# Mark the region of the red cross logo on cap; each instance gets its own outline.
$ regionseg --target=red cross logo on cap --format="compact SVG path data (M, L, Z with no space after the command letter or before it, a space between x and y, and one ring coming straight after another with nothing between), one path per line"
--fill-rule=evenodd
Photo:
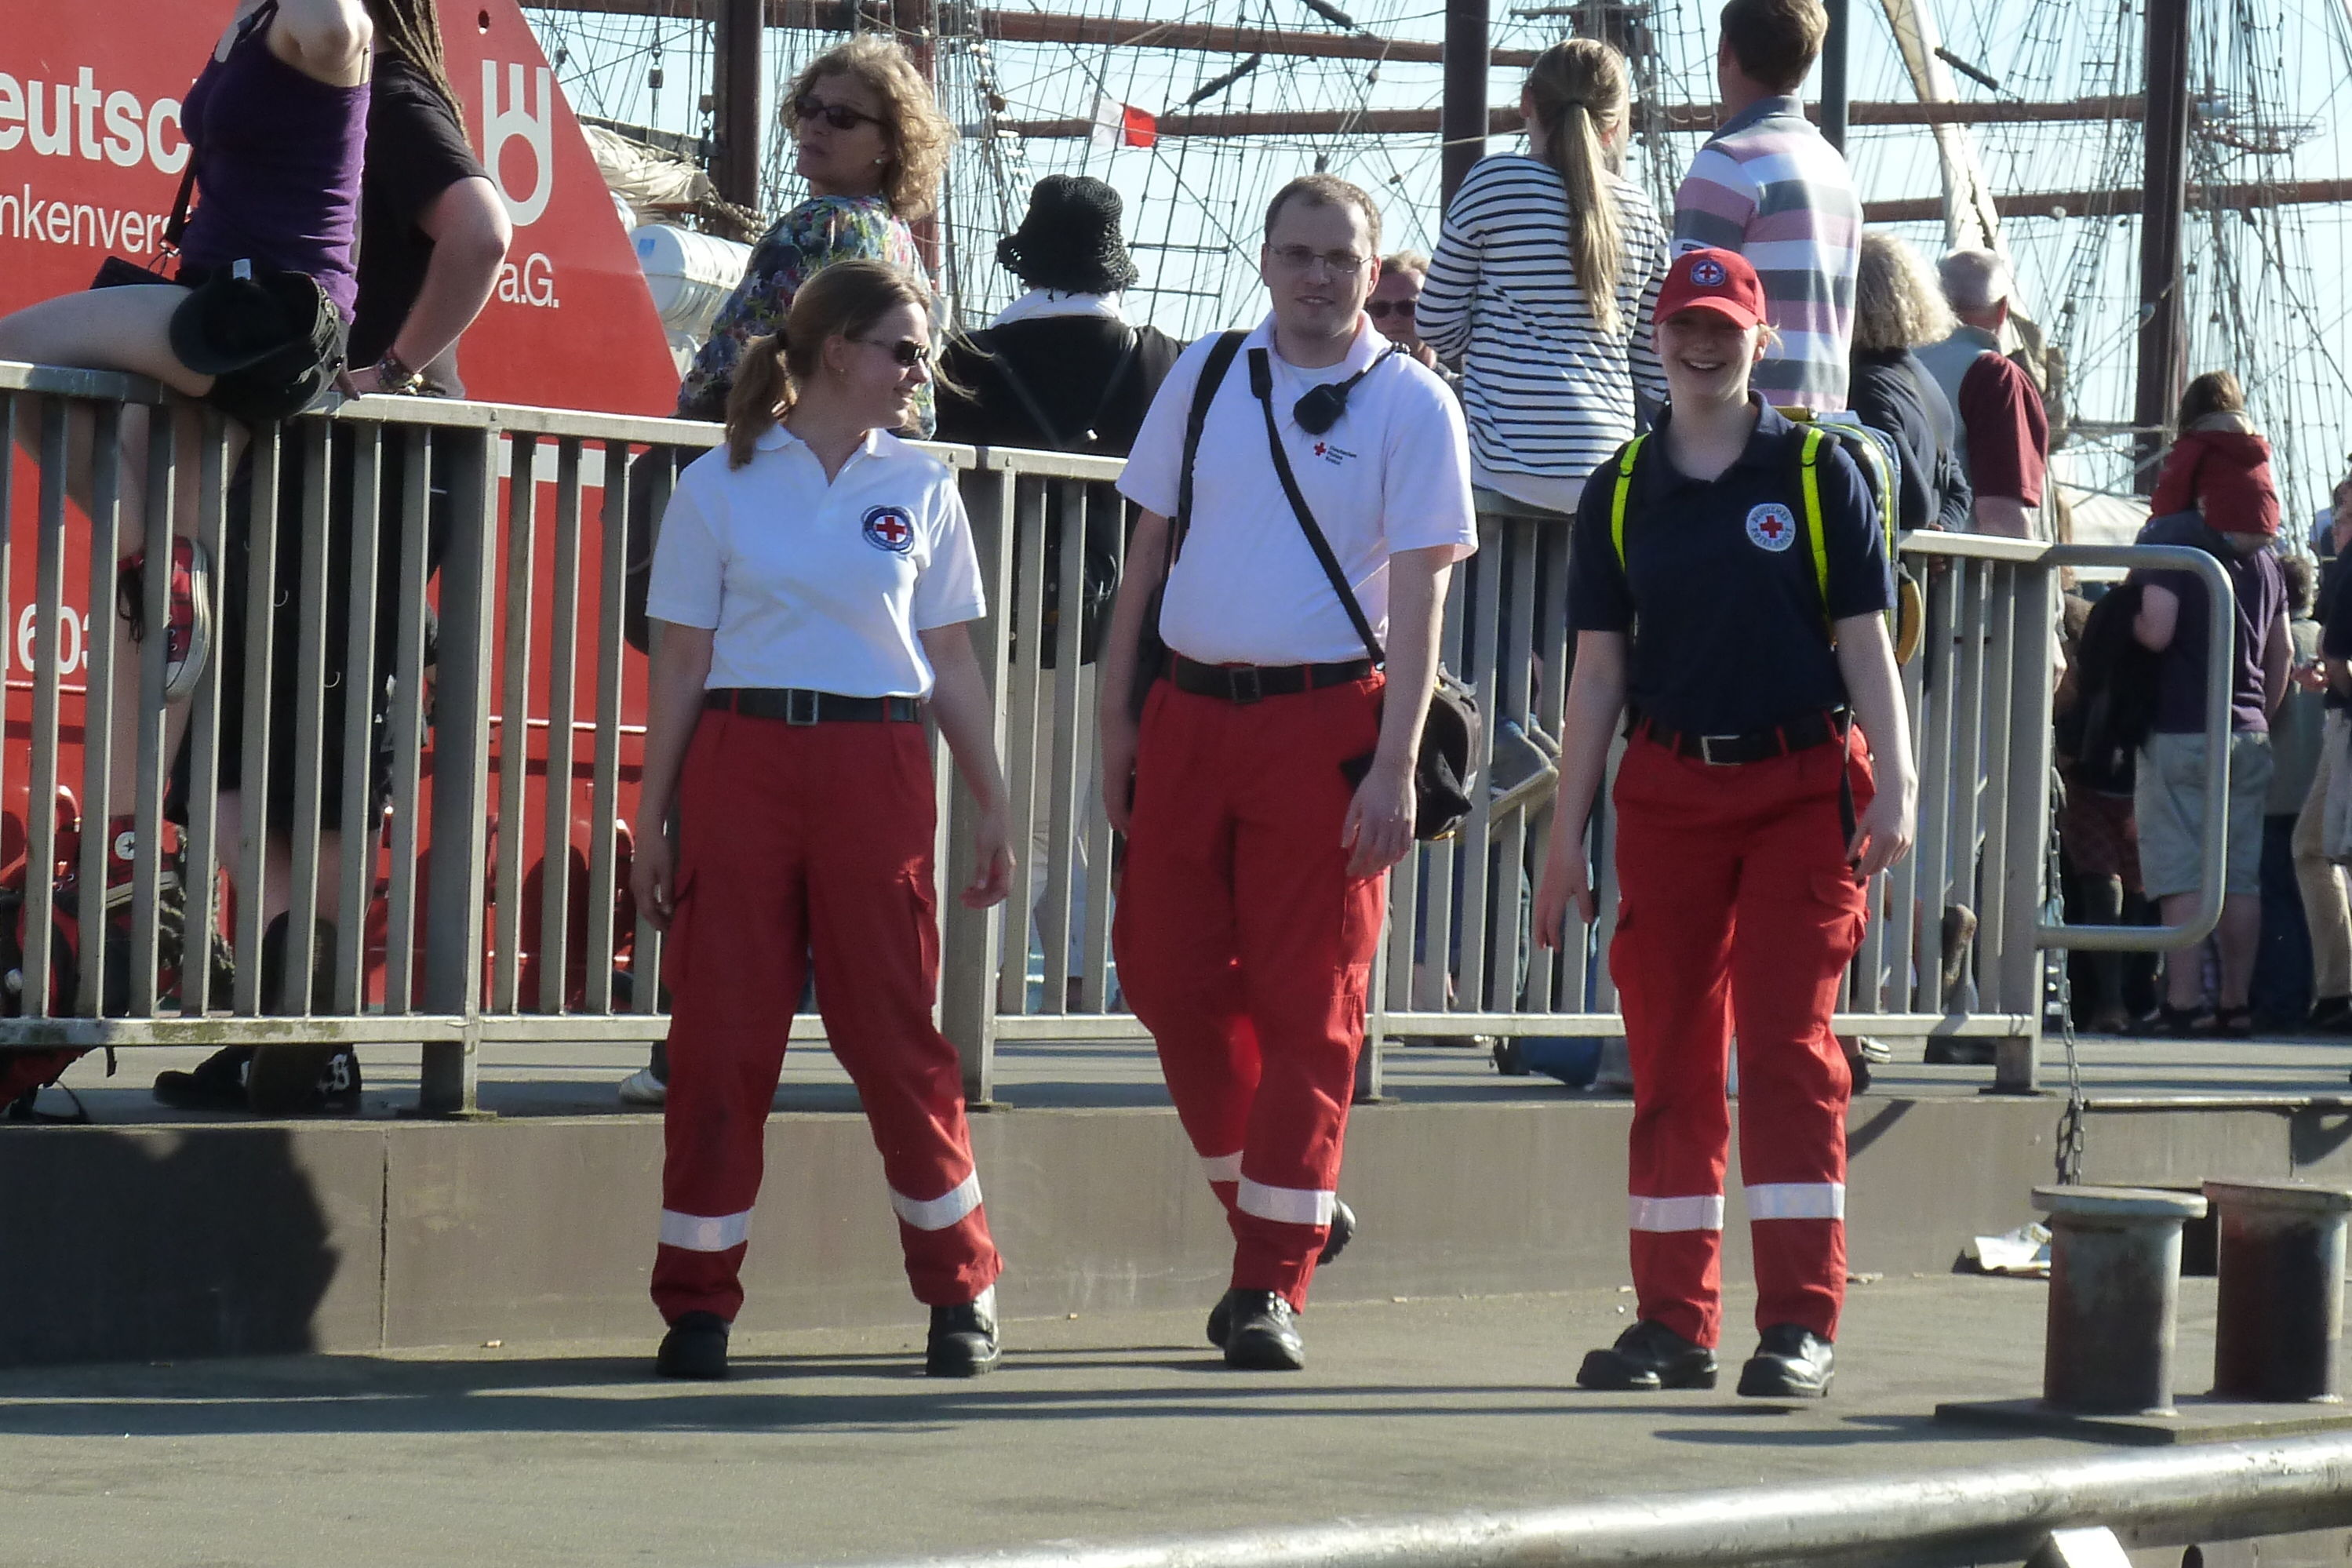
M1724 267L1717 262L1710 258L1703 258L1693 265L1689 275L1692 282L1703 287L1721 287L1727 277Z
M866 513L863 521L863 533L867 541L878 549L902 555L908 553L914 541L915 531L908 513L902 508L892 507L877 507Z

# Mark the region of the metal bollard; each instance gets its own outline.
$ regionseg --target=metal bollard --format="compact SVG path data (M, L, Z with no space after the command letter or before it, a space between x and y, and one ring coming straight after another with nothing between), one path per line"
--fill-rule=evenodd
M2352 1192L2296 1183L2207 1181L2203 1189L2217 1217L2219 1296L2213 1396L2250 1402L2336 1401L2338 1356L2341 1335L2348 1215L2352 1215Z
M2172 1379L2183 1222L2204 1215L2207 1202L2200 1196L2130 1187L2057 1186L2034 1189L2033 1200L2051 1218L2052 1270L2046 1335L2043 1404L2083 1414L2169 1414L2173 1411Z

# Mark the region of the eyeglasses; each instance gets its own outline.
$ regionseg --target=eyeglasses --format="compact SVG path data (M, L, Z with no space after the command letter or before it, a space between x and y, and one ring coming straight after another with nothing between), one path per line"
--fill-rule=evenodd
M1277 264L1291 271L1304 272L1319 261L1334 277L1352 277L1361 271L1370 259L1345 250L1318 252L1299 244L1271 247L1268 253Z
M848 132L863 122L887 128L887 122L879 117L867 114L845 104L826 102L811 94L795 99L793 107L795 120L804 122L820 120L833 130Z
M884 350L903 369L910 369L930 360L929 345L916 340L908 339L891 342L870 339L856 339L857 342Z
M1364 309L1374 319L1384 319L1392 313L1402 319L1411 319L1416 316L1416 300L1412 298L1391 300L1374 298L1367 301Z

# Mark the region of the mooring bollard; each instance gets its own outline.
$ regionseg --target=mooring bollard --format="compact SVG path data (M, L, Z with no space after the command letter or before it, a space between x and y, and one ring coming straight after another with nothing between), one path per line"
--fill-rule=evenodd
M2347 1221L2352 1213L2352 1192L2296 1183L2207 1181L2203 1189L2217 1217L2219 1296L2213 1395L2218 1398L2252 1402L2335 1401L2341 1335Z
M2173 1411L2172 1377L2183 1222L2204 1215L2207 1202L2197 1195L2129 1187L2058 1186L2034 1189L2033 1200L2049 1217L2053 1234L2043 1396L2046 1406L2087 1414L2168 1414Z

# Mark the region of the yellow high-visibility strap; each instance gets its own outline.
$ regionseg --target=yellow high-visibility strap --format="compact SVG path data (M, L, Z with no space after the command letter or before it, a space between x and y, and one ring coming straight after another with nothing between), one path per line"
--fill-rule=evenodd
M1824 438L1821 429L1809 427L1804 431L1802 451L1802 496L1808 540L1825 622L1834 642L1834 622L1830 619L1828 593L1829 580L1826 542L1822 519L1817 464L1818 452Z
M1647 437L1643 434L1636 436L1627 443L1621 455L1612 507L1612 534L1615 553L1622 571L1625 570L1626 560L1624 525L1633 476L1638 455Z

